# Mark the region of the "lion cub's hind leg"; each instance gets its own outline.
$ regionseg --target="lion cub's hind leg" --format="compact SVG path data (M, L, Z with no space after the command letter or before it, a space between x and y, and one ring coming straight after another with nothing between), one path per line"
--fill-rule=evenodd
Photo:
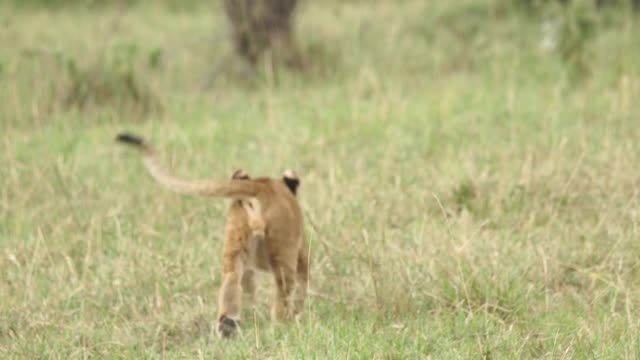
M300 249L298 254L296 274L297 286L294 295L293 306L294 304L294 315L299 314L303 309L307 294L309 278L309 249L305 239Z
M218 305L218 314L216 330L219 336L226 338L234 336L238 332L240 317L242 289L241 284L245 270L247 257L240 244L232 239L233 234L228 234L224 244L223 267L223 279L219 294Z
M255 252L258 240L251 237L244 210L239 204L233 204L230 213L230 219L225 234L222 263L222 285L219 292L218 305L218 313L216 331L220 337L227 338L234 336L238 332L241 315L243 294L247 294L252 301L255 292L254 277Z
M256 245L265 235L265 225L260 212L260 205L256 199L250 200L233 199L229 211L223 249L222 269L223 273L223 282L220 289L218 305L218 319L216 329L219 336L225 338L234 336L238 332L241 313L242 294L246 293L252 298L255 290L253 275L253 266ZM232 175L232 179L249 179L248 175L239 169Z
M286 321L291 319L294 314L294 310L292 302L292 298L296 285L296 278L297 256L288 256L284 253L278 254L270 254L270 260L271 270L274 276L276 286L276 290L271 311L272 319L279 321ZM281 249L282 253L287 250Z

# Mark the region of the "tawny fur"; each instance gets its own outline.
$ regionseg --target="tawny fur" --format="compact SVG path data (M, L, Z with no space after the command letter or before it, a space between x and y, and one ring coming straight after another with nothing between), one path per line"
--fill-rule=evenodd
M218 304L217 333L223 337L233 336L237 331L241 313L242 290L250 295L254 292L253 274L255 270L271 271L276 284L276 289L271 312L274 320L287 320L302 310L306 296L309 273L309 259L308 248L303 229L303 215L295 195L299 182L297 176L286 173L282 180L267 178L250 179L236 174L227 180L185 180L174 176L164 170L157 161L154 150L139 137L127 134L120 134L117 139L140 150L146 167L155 180L164 186L179 193L230 198L232 202L228 212L223 248L222 267L222 284L219 295Z

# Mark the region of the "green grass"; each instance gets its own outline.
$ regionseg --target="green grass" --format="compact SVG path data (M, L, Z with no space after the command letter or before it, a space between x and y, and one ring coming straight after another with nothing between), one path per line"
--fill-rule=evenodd
M225 75L210 92L199 91L202 78L229 47L223 36L224 20L213 6L175 12L148 3L131 8L120 17L116 8L42 10L0 4L0 358L327 358L398 359L421 358L640 358L640 148L640 51L637 18L610 10L587 45L590 72L576 83L561 56L541 49L541 20L510 8L501 0L430 2L405 0L400 7L393 1L305 2L299 18L300 39L314 66L308 75L271 74L265 66L254 84L236 83ZM245 308L241 337L228 342L213 337L225 203L218 200L182 197L163 190L150 180L136 156L113 143L115 133L127 129L147 136L177 173L191 177L227 177L239 166L250 173L277 176L284 168L295 168L302 178L300 194L313 261L310 297L302 319L292 325L270 323L271 278L263 275L254 312ZM65 108L61 100L69 85L68 62L87 67L124 48L133 50L134 71L162 103L162 110L143 115L117 106Z

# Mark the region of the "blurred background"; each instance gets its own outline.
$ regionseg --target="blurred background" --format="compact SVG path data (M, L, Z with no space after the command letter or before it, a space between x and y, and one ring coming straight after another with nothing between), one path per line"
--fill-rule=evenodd
M275 81L274 70L280 67L287 70L282 81L314 83L347 81L368 72L384 72L386 82L402 81L404 86L436 87L438 81L456 75L533 79L574 86L597 73L596 81L616 81L635 65L633 23L640 4L633 0L524 0L460 1L450 6L418 1L378 2L369 8L362 1L322 2L288 0L162 1L23 0L3 2L3 60L4 86L0 89L7 98L30 98L29 105L17 100L3 114L9 124L38 122L32 107L49 115L72 109L109 111L110 107L131 110L135 116L159 112L171 97L200 90L215 98L228 87L260 88L260 83Z
M635 0L378 0L273 0L177 1L4 0L0 6L0 358L84 357L293 358L635 358L639 357L640 245L638 117L640 110L640 3ZM148 177L136 156L115 146L114 136L123 129L140 134L156 145L160 158L180 176L227 178L239 167L251 174L277 176L290 167L301 176L300 196L312 253L311 294L301 321L287 327L269 322L272 278L262 276L256 306L244 309L241 338L223 343L211 336L220 277L220 255L226 206L222 201L178 196L158 188Z

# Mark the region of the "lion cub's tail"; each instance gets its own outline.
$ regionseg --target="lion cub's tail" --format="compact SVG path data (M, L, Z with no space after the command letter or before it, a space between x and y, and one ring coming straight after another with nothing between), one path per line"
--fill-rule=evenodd
M178 178L164 170L157 160L154 149L140 137L132 134L124 133L120 133L115 140L138 149L142 155L145 167L154 179L162 185L175 192L183 194L232 198L251 198L256 196L260 189L259 185L255 181L243 179L217 180L187 180Z

